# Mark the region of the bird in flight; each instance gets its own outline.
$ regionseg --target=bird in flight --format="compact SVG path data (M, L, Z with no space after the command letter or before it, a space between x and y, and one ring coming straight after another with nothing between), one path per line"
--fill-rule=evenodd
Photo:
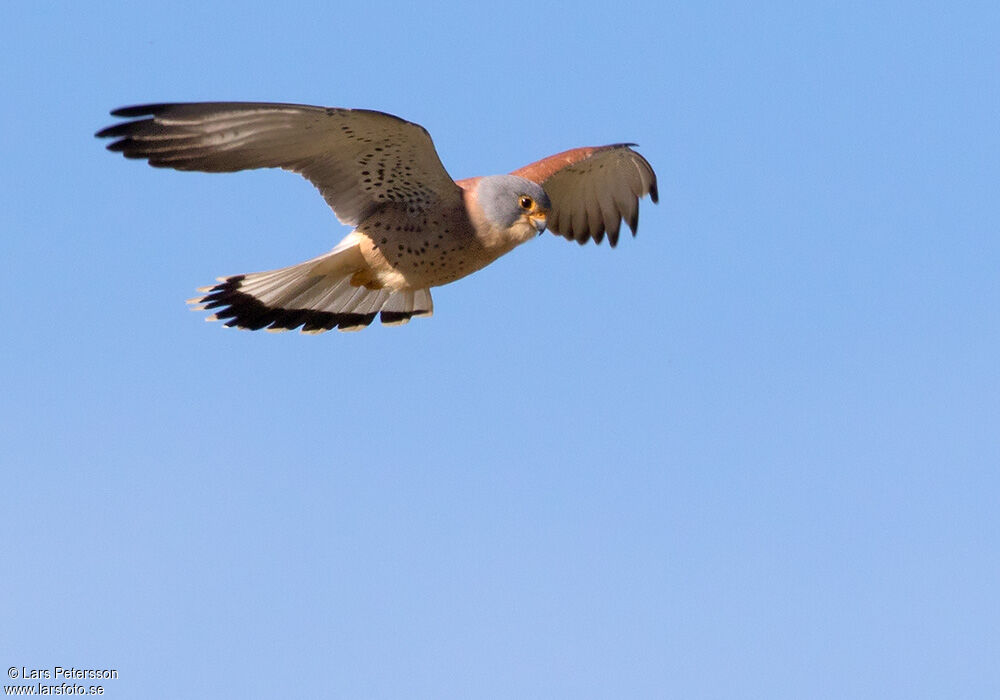
M301 174L318 189L340 221L354 230L327 254L289 267L221 278L189 303L230 327L282 331L300 328L305 333L358 330L371 324L377 315L385 325L398 325L433 312L430 288L453 282L482 268L546 229L581 244L592 239L598 244L606 237L614 248L623 217L635 236L639 199L648 194L654 203L658 197L655 173L647 160L626 144L578 148L550 156L505 175L483 176L454 181L444 169L428 132L419 125L383 112L289 104L219 102L152 104L116 109L111 115L128 119L99 131L95 136L115 139L107 148L158 167L207 172L228 172L260 168L280 168Z

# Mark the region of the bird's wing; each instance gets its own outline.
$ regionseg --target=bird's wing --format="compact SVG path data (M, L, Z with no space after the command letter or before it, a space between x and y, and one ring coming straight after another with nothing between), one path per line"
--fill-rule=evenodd
M648 194L654 203L658 201L656 177L652 168L645 158L630 148L633 144L616 144L606 146L577 148L551 156L516 170L512 174L527 178L542 185L549 197L552 207L548 217L548 230L582 244L591 239L600 244L606 232L612 248L617 244L621 221L623 217L635 236L638 224L638 200Z
M101 129L95 136L115 138L108 148L129 158L146 159L152 166L208 172L227 172L259 168L277 167L300 173L315 185L343 224L357 226L372 213L384 207L405 211L413 216L441 206L461 206L462 193L443 167L428 132L421 126L382 112L286 104L285 103L198 103L154 104L117 109L111 114L131 120Z

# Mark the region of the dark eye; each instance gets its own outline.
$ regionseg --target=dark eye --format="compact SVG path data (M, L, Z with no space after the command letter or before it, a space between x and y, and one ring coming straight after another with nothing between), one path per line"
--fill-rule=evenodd
M519 199L519 204L522 209L529 210L531 209L534 203L531 197L523 195Z

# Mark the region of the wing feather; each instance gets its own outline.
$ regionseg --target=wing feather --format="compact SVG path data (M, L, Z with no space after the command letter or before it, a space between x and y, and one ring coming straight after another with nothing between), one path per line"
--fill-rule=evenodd
M647 160L631 148L635 144L616 144L607 146L578 148L548 157L512 172L541 184L549 196L552 207L549 217L548 230L583 244L590 239L600 244L606 234L612 248L617 244L620 225L623 218L635 236L638 225L639 198L649 195L654 204L659 200L655 173Z
M152 166L208 172L228 172L260 168L283 168L300 174L314 184L342 222L356 227L377 208L392 207L414 216L437 206L461 206L462 193L443 167L429 134L423 127L382 112L272 103L222 103L149 104L117 109L111 114L131 120L100 130L95 136L116 139L107 147L129 158L146 159Z

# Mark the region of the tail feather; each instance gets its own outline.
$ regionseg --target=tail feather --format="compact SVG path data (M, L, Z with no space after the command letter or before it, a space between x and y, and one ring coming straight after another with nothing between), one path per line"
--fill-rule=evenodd
M414 290L414 317L428 317L432 315L433 311L433 304L429 289L425 289Z
M428 288L419 290L402 290L393 293L382 308L381 313L381 320L384 325L402 325L408 323L412 317L422 317L431 316L433 312L433 305Z
M351 285L351 277L365 265L355 245L341 244L328 254L290 267L256 273L221 278L216 285L199 289L204 294L189 301L193 309L215 311L205 320L221 320L226 326L253 330L264 329L275 332L300 328L305 333L320 333L336 328L343 331L358 330L371 324L379 314L384 325L406 324L412 316L429 316L434 308L429 290L406 290L373 289Z

